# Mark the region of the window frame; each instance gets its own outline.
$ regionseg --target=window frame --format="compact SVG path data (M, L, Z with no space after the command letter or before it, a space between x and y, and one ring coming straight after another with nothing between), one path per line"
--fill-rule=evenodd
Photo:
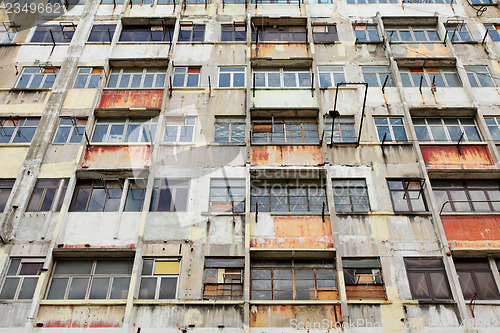
M429 43L443 42L439 34L436 25L426 25L410 24L406 25L385 25L386 37L390 43ZM420 32L421 31L423 32L426 38L425 40L421 40L417 38L416 31ZM402 30L411 36L411 40L404 40L401 34ZM428 32L433 32L436 36L432 37ZM395 35L397 36L395 40Z
M238 24L235 23L231 24L221 24L221 34L220 41L223 42L246 42L247 38L247 28L245 24ZM241 36L241 32L243 32L243 34L244 38L242 40ZM227 39L230 33L231 37L231 38ZM242 2L244 4L246 0ZM230 3L227 0L226 3ZM226 29L228 28L233 28L231 29Z
M2 142L6 144L18 143L22 143L26 144L27 143L31 144L32 141L36 134L36 132L40 123L40 117L26 117L10 118L0 117L0 131L4 131L4 126L6 121L11 121L16 126L10 126L5 128L14 128L12 133L8 142ZM20 130L25 129L30 129L35 128L33 134L29 140L25 141L16 141L16 137L21 137ZM28 122L36 121L36 125L26 124Z
M404 143L408 143L409 141L406 131L404 117L400 116L375 116L373 117L378 140L378 141L382 143L384 135L381 138L381 134L379 130L379 126L389 128L383 133L387 133L391 136L386 136L385 142ZM394 127L400 127L403 129L403 133L405 137L403 140L398 140L395 136ZM386 119L387 123L385 124L381 123L377 123L378 119ZM390 123L395 121L395 119L401 119L401 124ZM402 134L398 134L398 136L400 135Z
M479 128L474 117L412 117L413 126L417 135L417 141L420 143L453 143L457 144L458 139L452 140L450 131L450 127L460 127L460 132L464 134L461 138L462 142L480 143L484 142L481 136ZM446 141L434 140L434 133L431 127L442 128L443 132L446 136ZM469 136L467 132L466 127L473 127L474 127L478 137L479 137L479 141L475 141L469 140ZM425 128L430 140L421 140L418 135L417 128ZM434 124L429 124L429 119L439 119L441 123L441 126ZM475 125L463 124L464 119L472 119ZM447 124L446 119L454 120L456 119L459 125L453 124ZM423 120L426 124L416 124L416 120Z
M26 207L26 212L59 212L62 206L69 182L69 178L38 178L35 186L32 191ZM47 210L43 208L45 201L47 197L47 193L52 189L54 192L52 199L50 199L50 205ZM35 193L38 189L42 191L37 207L31 207L33 202L36 202L32 200L36 200ZM43 184L51 181L55 184L47 184L43 185Z
M334 202L335 209L336 213L349 214L367 213L371 212L370 199L368 191L368 187L365 178L333 178L332 181L332 186ZM364 191L364 195L353 195L360 187ZM349 198L349 204L338 202L340 198ZM341 193L342 194L346 194L342 192L347 191L349 195L340 195L336 192L336 188L342 188ZM364 205L361 201L355 202L357 200L361 200L359 198L366 198L366 202ZM366 207L359 210L354 210L355 206ZM341 209L341 206L349 206L349 209ZM336 185L343 181L344 184Z
M1 179L0 180L0 214L2 214L6 207L6 205L12 192L16 179L7 179L3 178ZM2 200L5 199L5 201Z
M256 38L258 37L258 43L295 43L293 44L307 43L308 39L307 34L307 25L267 25L256 27L256 32L252 25L251 38L251 43L256 43L257 42ZM273 39L265 39L268 38L273 35ZM292 38L285 38L290 37Z
M426 257L404 257L403 259L410 289L411 294L413 299L419 300L444 301L452 300L453 298L449 283L448 277L443 263L442 258ZM435 291L430 275L432 273L443 273L446 284L448 290L449 298L435 298ZM412 279L409 274L410 272L424 274L426 285L429 292L429 298L416 298L419 297L415 295L416 291L413 286ZM413 260L424 261L439 261L442 266L439 268L430 267L424 268L409 268L409 262Z
M126 24L122 26L122 29L117 43L172 43L175 29L175 25L169 24L156 25L140 24ZM161 39L153 39L153 32L159 32L161 27L162 35ZM143 39L140 37L144 35L147 34L147 39ZM123 39L124 37L124 33L126 33L127 39Z
M372 85L369 87L382 87L385 81L386 77L388 77L385 87L395 87L392 71L390 66L361 66L361 70L364 82L368 83L369 82L373 82L373 79L367 79L367 75L374 75L378 85Z
M356 124L354 115L350 115L348 116L344 116L336 117L333 126L333 144L357 144L357 138ZM325 117L324 124L325 124L324 139L329 145L332 141L332 117ZM349 132L353 132L351 136L349 136Z
M78 67L77 74L75 80L73 84L72 89L96 89L98 88L104 71L103 68L87 67ZM76 87L79 77L85 77L86 75L85 83L84 81L83 87ZM90 72L86 73L84 72L88 70L90 70ZM98 82L92 82L96 80L96 77Z
M36 26L33 33L30 38L29 44L67 44L71 43L73 37L77 26L75 23L71 22L70 21L71 25L63 25L63 21L58 25L54 24L40 25ZM37 34L40 34L44 33L41 41L33 41L33 40ZM67 37L69 33L70 37ZM67 29L69 27L72 29Z
M491 23L485 24L483 23L486 30L488 34L493 42L497 42L500 41L500 22L499 24L495 23Z
M129 280L127 291L130 291L133 264L134 258L108 258L104 257L98 258L68 258L62 257L55 260L51 273L44 299L49 300L59 300L63 301L80 300L104 300L108 301L115 300L124 300L127 298L112 298L111 296L115 279L118 278L128 278ZM66 273L55 273L58 263L63 262L82 262L84 261L92 261L90 273L72 273L74 274ZM130 262L130 273L126 274L114 273L96 273L98 262L118 262L116 261L126 262ZM84 298L69 298L72 283L75 278L79 278L83 279L88 277L88 280ZM90 298L90 294L96 278L107 278L109 279L105 298ZM54 278L67 279L66 287L62 298L49 298L50 292L53 285Z
M340 65L335 65L331 66L317 66L318 73L318 77L319 85L320 89L326 89L330 87L336 87L336 84L343 82L346 82L345 75L345 71L344 66ZM321 78L326 76L326 81L330 80L328 81L333 85L324 85L324 79Z
M472 88L481 88L488 87L495 88L497 87L496 80L490 73L488 66L484 65L474 65L470 66L464 66L465 72L466 70L467 77ZM482 80L478 78L479 75L486 76L491 84L483 85ZM482 69L482 71L474 70L475 69ZM475 80L471 80L472 77Z
M19 31L18 27L14 25L15 26L6 25L2 25L3 31L0 31L0 44L13 44L16 37Z
M78 144L82 142L87 126L87 118L81 118L59 117L59 125L57 126L57 130L52 140L52 144ZM68 132L65 140L61 141L55 141L61 128L68 128L69 126L69 132ZM70 120L72 125L62 124L63 120ZM72 141L74 137L80 136L80 140L76 141ZM80 129L82 132L81 134L79 133ZM76 130L76 136L74 134Z
M347 4L397 4L400 2L397 0L347 0Z
M181 115L177 116L171 115L167 115L169 116L165 116L165 127L163 133L163 137L162 142L170 144L187 143L191 143L195 142L195 137L197 126L196 127L197 120L197 116L185 116ZM174 141L170 141L166 140L167 136L168 126L172 127L176 127L176 137ZM186 129L191 129L191 139L187 141L181 141L183 131ZM183 120L183 124L174 124L168 122L172 122L173 120L178 121L181 119ZM192 121L192 124L189 123ZM189 132L185 132L186 134Z
M201 43L205 42L206 24L189 24L181 22L180 25L179 33L177 42L182 43ZM189 38L183 35L189 33ZM200 4L204 4L204 2L200 2ZM200 34L200 36L196 35ZM200 28L203 27L203 29ZM183 0L186 1L188 0Z
M440 77L436 81L435 87L440 88L463 88L463 83L460 77L456 68L452 67L404 67L400 67L399 70L403 87L405 88L416 87L420 87L420 81L416 77L423 77L422 83L422 87L428 87L432 84L434 77ZM456 78L456 82L459 84L454 86L452 80L448 81L447 75L452 75Z
M387 296L385 290L385 286L379 257L366 257L362 258L358 257L342 257L342 263L344 275L344 282L346 290L346 295L348 300L357 300L361 299L366 300L375 299L382 300L386 300ZM363 294L362 296L358 296L359 292ZM354 295L350 295L350 293L356 294L356 298ZM377 292L379 295L372 295ZM384 293L382 298L380 293Z
M337 25L333 23L331 24L318 24L320 23L311 25L312 28L313 42L319 44L333 44L339 41L339 36L338 32ZM319 30L323 27L324 31L314 31Z
M178 298L179 286L180 277L182 269L182 262L181 258L173 257L143 257L142 260L142 265L140 277L139 289L137 299L144 300L155 300L176 299ZM160 298L161 284L163 279L171 279L175 277L176 279L176 285L174 294L174 298ZM176 262L179 266L179 270L178 274L155 274L155 268L158 262ZM155 288L155 293L153 298L141 297L141 287L144 279L152 279L156 279ZM147 261L153 261L152 271L150 275L144 273L145 263Z
M92 28L86 43L111 43L114 37L114 35L116 31L116 24L93 24ZM98 40L91 40L93 34L98 35L100 36ZM99 30L100 28L101 27L112 27L112 30L108 28L109 29L103 30ZM99 28L95 29L97 27L99 27Z
M251 135L251 145L274 145L278 144L287 145L317 145L320 143L319 132L319 126L317 118L296 118L292 117L272 118L259 118L255 117L251 123L252 128ZM309 136L305 133L316 133L316 136ZM311 125L315 126L315 129L306 129ZM266 131L259 129L259 132L255 129L260 127ZM301 128L296 129L297 125ZM290 134L299 134L290 136ZM282 131L279 131L280 126ZM260 134L266 134L264 136Z
M149 212L158 212L162 213L171 212L187 212L189 209L189 199L190 195L191 183L190 179L184 178L174 178L170 179L164 178L155 178L154 181L152 195L149 210ZM170 197L169 210L160 210L158 209L160 202L160 191L163 189L168 190L168 193L170 193ZM185 207L180 207L183 209L177 209L176 201L177 199L177 192L180 189L184 189L186 193L186 197L181 198L185 200Z
M215 116L214 129L214 142L222 144L245 145L246 131L246 120L244 115L240 116ZM221 135L227 130L220 128L227 125L228 137ZM236 130L232 128L235 126L243 126L243 130ZM244 133L241 135L235 136L234 133ZM218 141L218 138L223 139ZM222 121L223 119L228 121ZM224 139L227 138L227 140Z
M446 34L449 40L453 43L468 43L475 42L467 26L467 24L463 23L444 23ZM451 1L449 0L444 0L447 1ZM464 37L467 36L469 37Z
M310 90L313 84L312 79L312 73L310 68L301 68L275 67L270 68L253 68L252 71L253 79L252 88L255 89L299 89L303 90L305 89ZM270 75L277 73L279 74L279 86L273 86L269 85ZM285 75L290 75L293 74L294 76L295 86L290 86L286 85L285 80ZM259 85L261 84L257 82L262 79L256 77L259 75L263 75L264 85ZM309 75L304 79L309 82L302 83L301 75Z
M354 25L353 26L354 33L357 43L381 43L382 41L379 34L378 29L378 24L359 23Z
M500 116L497 116L494 115L490 116L484 116L484 119L489 132L494 142L500 142ZM493 129L494 131L491 130Z
M246 86L246 67L244 66L219 66L218 69L218 87L221 88L245 88ZM229 85L227 86L221 86L221 75L223 75L224 74L229 74ZM243 74L243 85L235 85L235 75L237 75L238 73L239 75ZM224 69L234 69L230 71L224 71Z
M226 212L239 213L245 213L246 193L246 183L245 178L210 178L209 203L209 210L212 212L222 213ZM225 200L220 200L215 198L222 198L222 195L215 196L214 193L217 189L224 190ZM217 209L213 207L219 203L222 207L222 208L226 205L230 205L232 209ZM242 196L234 195L234 189L243 189L243 193ZM218 182L223 182L226 184L223 186L215 184ZM235 200L241 198L241 200Z
M173 79L172 88L199 88L200 86L201 70L202 66L174 66L173 75L172 73ZM191 80L193 74L196 78L196 85L190 85ZM182 85L177 84L176 76L178 77L182 76ZM184 70L183 72L180 70Z
M39 281L39 277L43 269L45 258L41 257L10 257L5 268L4 274L2 274L0 282L0 296L3 291L8 279L18 279L17 286L12 298L0 298L0 301L32 301L36 287ZM36 282L34 286L30 297L23 298L19 298L25 281L27 279L35 279L36 277ZM21 274L23 264L38 264L39 266L38 274ZM18 265L14 272L11 271L12 267L14 261L19 261Z
M105 90L110 90L114 89L119 90L142 90L146 89L157 90L165 88L166 78L166 67L112 67L111 69L106 83ZM134 76L140 75L141 79L138 87L134 87L130 86L134 83ZM152 86L145 86L147 75L153 75L152 82ZM122 80L125 75L129 76L127 85L122 87ZM114 77L116 77L116 81L114 82L114 86L110 86ZM134 69L140 69L140 71L134 71ZM163 81L163 85L157 85L162 83L160 82Z
M459 278L460 287L465 300L498 300L500 297L500 293L499 288L494 278L488 258L454 258L454 263L457 274ZM497 294L492 297L488 297L484 290L485 285L483 284L485 281L480 282L480 278L477 277L477 273L487 273L490 286L494 288L492 292ZM472 297L467 297L463 283L468 283L472 282L473 288L475 292ZM460 273L470 273L470 280L465 281L466 278L460 277ZM473 268L465 266L476 264L476 267ZM487 267L480 267L485 266Z
M20 73L15 85L14 89L25 90L47 90L52 89L56 79L59 72L59 67L43 67L29 66L25 66ZM42 77L36 87L31 86L34 82L35 77L39 76L40 74ZM23 77L29 77L27 83L21 87L20 85L23 81ZM52 79L53 78L52 82L48 79ZM34 71L38 69L38 72Z
M121 207L121 202L124 196L128 192L124 190L125 181L124 177L119 179L78 179L76 183L69 208L69 212L74 212L85 213L89 212L93 213L108 212L119 212ZM77 206L78 198L81 190L85 194L87 194L84 189L87 189L88 193L86 200L84 200L85 206L81 209L75 210L75 206ZM104 190L105 194L104 202L102 204L93 199L94 193L97 190ZM101 208L100 210L89 210L91 201L96 201ZM116 194L111 197L109 193L110 190L120 190L120 196L117 200ZM107 208L108 202L111 199L118 202L116 209L112 206Z
M204 258L203 283L202 300L211 300L215 301L220 300L243 300L244 294L244 269L245 271L244 257L235 256L233 257L215 257L212 256ZM235 271L239 270L239 273L235 272L229 272L228 275L234 274L239 274L240 278L239 282L233 282L234 279L230 279L230 281L226 282L226 270ZM207 270L215 270L217 274L217 282L207 282ZM215 287L215 293L214 297L210 297L210 295L206 295L207 290L207 286L211 286ZM233 286L240 286L241 295L233 295ZM224 261L232 261L241 261L241 265L236 264L224 264ZM207 267L207 263L212 260L218 260L223 262L216 264L214 263ZM224 280L223 282L219 282L218 277L221 272ZM226 291L230 291L230 295L219 295L219 290L224 294ZM217 287L222 286L221 290ZM229 296L229 298L225 297Z
M445 196L447 199L439 208L443 213L483 213L500 212L500 202L491 198L490 192L495 192L495 186L488 187L487 185L483 186L474 186L469 184L474 181L482 182L479 180L471 180L448 180L453 186L449 185L447 186L436 180L435 179L434 184L431 183L434 195L438 204L443 200L439 200ZM483 210L476 206L478 200L474 200L470 192L480 192L487 199L479 205L487 205L489 210ZM465 200L455 200L453 194L465 195ZM496 191L500 197L500 182L494 182L496 185ZM492 182L491 180L485 181L481 181L489 184ZM450 202L446 205L444 204L448 201ZM460 202L457 207L456 208L457 202ZM437 193L441 191L441 195ZM462 207L467 209L460 208Z
M419 213L428 212L429 208L425 197L424 188L425 185L424 180L416 178L408 178L402 179L388 178L387 181L389 191L391 199L392 206L395 213ZM393 192L403 192L403 198L406 202L406 210L396 210L396 205L394 201L394 196ZM421 200L425 210L415 210L413 207L413 200ZM418 183L419 183L420 190L409 189L411 183ZM391 183L402 183L402 188L391 188ZM419 192L417 199L411 197L410 193ZM406 182L409 184L405 186Z
M129 117L125 118L96 118L92 130L92 135L90 139L90 144L93 145L111 144L118 145L125 145L138 143L147 144L151 144L154 140L158 123L157 118L134 118ZM96 135L98 126L107 126L105 137L102 141L94 141ZM137 141L126 141L131 137L133 132L129 132L129 128L132 128L136 125L139 132ZM113 126L123 126L121 134L112 134ZM113 135L121 136L120 141L109 141L112 140Z

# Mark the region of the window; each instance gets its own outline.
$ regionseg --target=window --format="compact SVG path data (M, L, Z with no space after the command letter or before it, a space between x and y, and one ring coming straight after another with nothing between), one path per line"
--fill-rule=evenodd
M286 143L290 144L309 143L319 143L319 139L317 119L281 118L254 119L252 122L252 143Z
M215 128L214 141L224 143L245 143L245 129L246 125L244 117L222 117L220 116L215 118Z
M313 39L315 43L332 43L339 40L336 26L334 25L313 25L312 28L313 35Z
M488 34L492 40L493 41L500 41L500 31L499 33L500 28L500 24L486 24L484 25L488 33Z
M473 299L478 300L496 300L500 299L500 294L491 271L489 263L487 259L482 259L456 258L454 261L460 284L465 300L469 300Z
M335 87L337 83L346 82L344 72L343 66L318 66L319 81L320 87Z
M255 30L252 31L252 41L255 42L281 41L290 42L307 42L306 26L279 26L275 25L273 26L257 26ZM259 38L256 41L256 35Z
M368 83L369 87L383 87L385 82L385 87L394 87L394 85L391 72L390 67L386 66L361 66L364 82Z
M493 0L471 0L471 4L476 5L488 5L495 4L491 1Z
M173 87L199 87L200 72L201 68L199 67L174 67Z
M33 297L40 273L41 273L43 265L43 259L12 258L10 261L3 285L0 292L0 300L31 300Z
M205 31L205 25L199 25L201 24L193 25L183 25L181 22L179 37L179 42L193 42L198 41L202 42L204 41Z
M404 258L410 286L410 288L413 299L422 300L448 300L452 299L442 259L420 258Z
M83 89L81 88L94 89L98 87L98 86L103 69L101 68L82 67L78 69L77 76L73 86L74 89Z
M173 179L155 179L151 202L150 211L174 212L175 211L187 211L187 207L189 188L189 180Z
M0 44L8 44L13 43L14 40L18 32L18 27L14 25L10 27L7 23L7 25L4 25L0 26Z
M60 25L51 25L37 26L35 31L29 43L70 43L77 27L72 23L69 25L65 25L61 23Z
M86 123L86 119L70 118L61 118L60 120L59 127L54 138L53 143L80 143L84 135Z
M462 85L457 72L455 68L442 67L436 68L411 67L409 68L400 68L400 72L402 83L404 87L420 87L420 80L422 80L422 87L428 87L432 83L434 83L436 87L461 87Z
M438 206L437 207L444 212L496 212L500 211L500 183L493 180L481 181L483 180L468 180L464 181L456 180L451 180L441 181L435 180L431 182Z
M484 118L492 137L494 141L500 141L500 118L499 116L496 116L492 117L486 117Z
M114 259L98 259L92 260L64 259L56 260L55 265L50 282L46 299L62 299L66 300L79 299L127 299L133 262L132 259Z
M251 190L251 212L257 211L256 206L258 205L258 212L322 212L324 206L325 211L328 210L325 186L318 181L286 180L269 180L267 181L253 180Z
M140 286L138 298L141 299L176 299L177 295L177 289L180 271L180 261L177 259L144 259L142 269Z
M71 6L80 5L85 5L86 1L87 0L49 0L48 4L49 3L52 4L56 4L57 3L63 5L67 6L67 10L70 9Z
M364 259L352 258L344 258L342 261L347 299L374 299L385 300L385 292L382 279L380 264L378 258L368 258Z
M370 208L367 187L365 179L336 179L332 181L333 185L333 189L335 209L338 212L369 212Z
M254 69L253 75L254 87L261 88L311 88L312 84L311 77L311 73L309 68L270 68L266 69Z
M253 260L251 264L251 300L332 300L337 299L337 292L334 265L333 261L295 259L283 260Z
M70 212L115 212L119 211L122 194L123 190L124 180L108 180L104 179L98 180L81 180L83 179L77 181L72 203L70 207Z
M495 87L495 84L490 73L489 72L487 66L465 66L465 70L466 70L469 81L472 87Z
M381 4L394 3L398 3L398 0L347 0L347 3L350 4L377 4L377 3Z
M380 42L380 38L378 33L377 26L375 25L362 24L358 24L354 26L355 34L355 35L358 42Z
M445 117L447 118L412 118L417 138L421 142L450 142L457 143L460 139L464 142L478 142L482 141L477 127L474 118L470 117L451 118Z
M132 5L153 5L153 0L131 0Z
M423 187L424 183L423 180L408 180L388 180L388 185L394 210L396 212L415 212L426 211L428 210L423 191Z
M446 22L445 25L447 35L451 42L465 42L472 41L472 39L467 27L467 25L462 22L463 23L452 23ZM446 1L450 1L452 0L448 0Z
M38 179L34 189L31 196L26 212L45 212L52 211L56 212L59 211L62 205L66 191L68 182L68 179ZM56 198L59 191L59 199L56 203Z
M11 192L14 185L15 180L9 180L1 179L0 182L0 214L3 213L3 212L5 208Z
M245 179L211 179L210 190L210 210L214 212L245 212Z
M57 75L60 69L53 67L24 67L15 87L19 89L50 89L53 85Z
M433 26L386 26L386 35L390 42L397 42L401 41L406 42L419 42L440 41L439 34L438 36L437 29Z
M128 186L127 195L124 208L124 212L138 212L142 211L145 197L146 189L146 179L128 179Z
M185 0L187 4L205 4L205 3L209 4L210 2L210 0Z
M155 136L157 124L156 122L156 118L148 119L136 119L132 118L120 119L98 119L95 125L93 135L91 141L93 143L119 143L142 142L151 142Z
M408 141L405 131L404 125L402 117L375 117L374 120L377 131L378 139L381 143L385 138L385 142L404 142Z
M166 127L164 135L164 142L192 142L193 140L196 117L166 117Z
M108 81L107 88L133 89L152 88L162 88L165 86L166 68L147 67L145 68L112 68L110 76Z
M252 3L265 4L298 4L299 2L304 0L252 0Z
M176 4L177 5L179 4L179 0L158 0L157 3L159 5L172 5Z
M160 25L156 26L152 25L124 25L120 37L119 42L160 42L171 41L173 36L175 25Z
M331 4L332 2L332 0L308 0L308 3L311 4Z
M30 143L32 140L36 130L39 123L39 118L0 118L0 143Z
M245 87L245 67L219 67L219 87Z
M109 5L109 4L113 5L122 4L124 3L124 0L101 0L101 4Z
M442 4L450 4L452 0L403 0L404 3L416 3L421 4L425 3Z
M203 300L239 300L243 299L243 286L244 258L205 258L204 283Z
M246 41L246 27L245 25L235 24L224 24L222 25L221 26L221 41ZM226 3L230 3L227 0Z
M357 141L356 131L354 125L354 116L348 116L346 117L336 117L334 126L333 131L333 143L356 143ZM332 142L332 118L328 116L325 120L325 133L324 140L329 143Z
M116 25L94 25L92 28L88 41L89 42L106 42L108 43L112 41L116 27Z

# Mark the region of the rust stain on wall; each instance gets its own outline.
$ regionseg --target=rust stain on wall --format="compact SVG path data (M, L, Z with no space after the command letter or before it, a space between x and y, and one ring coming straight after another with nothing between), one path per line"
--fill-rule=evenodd
M283 59L299 57L311 57L310 53L305 43L273 44L275 43L260 43L257 45L252 43L251 57L259 57L276 58ZM258 48L258 53L257 55L256 48Z
M72 327L76 328L95 327L122 327L125 310L125 305L93 306L78 306L74 305L70 306L42 305L38 313L35 323L37 324L41 323L45 327Z
M329 248L333 247L333 240L330 220L327 216L324 223L321 216L313 216L303 217L292 216L288 217L273 217L274 230L274 234L256 237L252 237L251 242L251 247L264 248ZM260 227L257 224L256 228Z
M128 90L107 90L103 91L99 104L99 108L105 109L120 108L152 108L157 109L161 108L162 100L163 90L153 89L144 89L140 90L134 89Z
M250 311L250 327L283 327L290 328L291 319L295 319L298 324L298 322L305 323L310 322L311 324L315 322L321 323L324 320L331 321L334 323L342 323L342 318L340 305L304 305L300 306L288 305L252 305Z
M270 165L274 166L295 165L318 165L323 163L323 154L320 146L289 146L269 145L267 146L253 146L251 154L251 163L254 165Z
M486 146L472 146L468 145L460 146L460 150L455 146L443 146L433 145L431 146L421 146L421 151L425 162L428 169L491 169L495 168L493 160Z
M445 233L450 246L455 247L500 247L500 216L481 216L475 215L473 216L442 216L441 218Z
M414 57L418 58L425 57L449 57L450 53L448 48L442 44L404 44L405 48L399 48L402 49L406 49L407 51L406 57Z
M126 169L130 169L143 168L149 165L149 158L151 154L151 150L149 146L95 146L90 148L85 154L82 164L82 168L88 168L105 169L109 168Z

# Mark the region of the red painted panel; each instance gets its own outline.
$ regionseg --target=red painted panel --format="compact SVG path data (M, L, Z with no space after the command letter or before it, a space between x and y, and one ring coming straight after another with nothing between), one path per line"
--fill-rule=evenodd
M324 223L321 216L287 216L285 217L273 217L272 222L274 226L274 230L268 235L262 235L262 233L257 237L251 237L251 246L258 248L321 248L321 249L333 247L333 239L330 220L327 216ZM258 223L255 228L260 227Z
M500 216L484 216L472 215L470 216L442 216L441 218L447 239L451 247L478 247L482 248L487 247L500 247Z
M271 165L275 166L294 165L318 165L323 163L323 154L320 146L316 146L282 145L265 145L261 146L252 146L251 164L256 165Z
M495 168L493 160L487 146L480 146L466 145L460 146L460 150L455 146L426 145L421 147L421 151L425 162L428 169L491 169Z
M129 89L125 90L107 90L103 91L99 104L99 108L105 109L122 108L152 108L157 109L161 108L163 92L163 90L155 89L144 89L140 90L136 89Z
M150 163L150 146L92 146L85 154L82 164L82 168L95 168L99 169L106 168L133 169L148 167Z

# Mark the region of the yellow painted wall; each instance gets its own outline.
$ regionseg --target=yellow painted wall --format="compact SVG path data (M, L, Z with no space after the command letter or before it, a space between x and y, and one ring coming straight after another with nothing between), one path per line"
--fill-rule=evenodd
M2 161L2 167L0 167L0 178L17 178L18 175L26 156L29 147L25 146L21 147L17 147L0 147L0 161Z
M66 96L63 106L63 108L90 108L93 106L94 100L98 89L69 89Z

